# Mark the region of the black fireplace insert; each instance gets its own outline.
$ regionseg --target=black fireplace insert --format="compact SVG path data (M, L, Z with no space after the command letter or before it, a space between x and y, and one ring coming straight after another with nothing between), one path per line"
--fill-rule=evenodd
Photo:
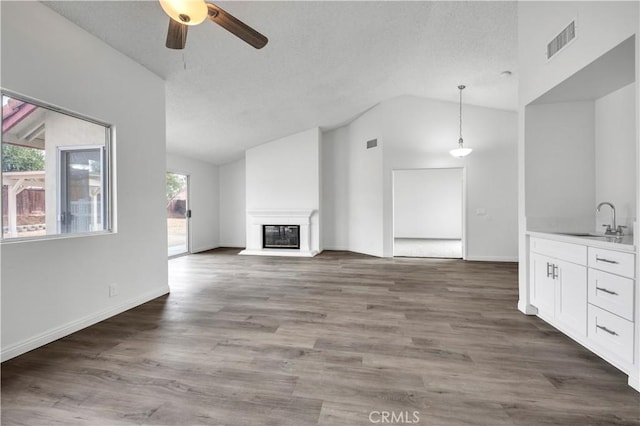
M300 225L263 225L263 248L292 249L300 249Z

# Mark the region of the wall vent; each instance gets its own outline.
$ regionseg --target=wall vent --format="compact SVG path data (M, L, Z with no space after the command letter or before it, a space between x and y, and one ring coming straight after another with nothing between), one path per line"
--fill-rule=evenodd
M372 148L377 147L377 139L374 139L367 141L366 145L367 149L371 149Z
M567 26L552 40L548 43L547 48L547 60L551 59L555 55L564 48L572 41L576 38L576 21L575 19Z

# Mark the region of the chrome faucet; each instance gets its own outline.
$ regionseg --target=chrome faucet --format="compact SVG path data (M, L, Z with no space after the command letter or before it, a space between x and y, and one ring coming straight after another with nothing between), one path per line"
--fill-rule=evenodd
M619 237L623 235L623 228L626 228L626 226L616 226L616 219L615 208L613 204L609 202L601 202L597 207L596 211L599 212L602 206L605 205L609 206L611 208L612 222L610 225L601 225L606 228L605 235L615 236L619 236Z

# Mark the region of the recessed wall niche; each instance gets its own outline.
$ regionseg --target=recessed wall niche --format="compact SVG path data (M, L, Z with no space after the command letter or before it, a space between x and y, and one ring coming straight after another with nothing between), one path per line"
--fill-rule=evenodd
M599 230L601 225L610 219L596 214L596 204L606 200L615 204L619 224L626 225L631 232L636 216L636 168L635 45L636 39L632 36L526 106L525 111L525 212L528 231L592 232Z

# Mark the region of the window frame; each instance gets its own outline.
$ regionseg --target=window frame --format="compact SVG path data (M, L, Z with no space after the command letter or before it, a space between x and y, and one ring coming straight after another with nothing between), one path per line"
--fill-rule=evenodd
M104 229L80 233L61 233L58 224L54 234L36 236L4 238L4 223L2 215L0 215L0 245L22 242L50 240L116 234L115 223L115 169L114 165L115 145L115 126L104 121L67 109L0 87L0 98L5 96L50 110L54 112L95 124L103 127L105 131L103 150L103 164L102 177L104 196L104 205L102 209L104 216ZM60 187L60 164L59 157L61 148L65 149L71 147L61 146L56 148L56 221L59 225ZM78 145L77 148L97 147L101 145ZM3 207L2 197L0 197L0 213ZM2 172L0 168L0 185L2 185ZM2 124L2 116L0 116L0 129ZM2 154L0 149L0 164L2 160ZM0 133L0 143L2 143L2 137Z
M106 176L105 172L106 162L106 145L73 145L69 146L56 146L56 163L57 169L56 176L57 180L56 187L56 212L57 234L86 234L84 233L72 233L63 231L63 226L62 213L66 212L69 200L68 189L67 162L68 160L65 154L73 152L84 151L96 151L99 153L101 166L100 175L100 180L102 188L106 188ZM103 190L103 194L101 205L101 216L103 229L96 231L90 231L85 233L93 233L107 230L108 223L105 220L108 216L107 208L108 204L108 194Z

